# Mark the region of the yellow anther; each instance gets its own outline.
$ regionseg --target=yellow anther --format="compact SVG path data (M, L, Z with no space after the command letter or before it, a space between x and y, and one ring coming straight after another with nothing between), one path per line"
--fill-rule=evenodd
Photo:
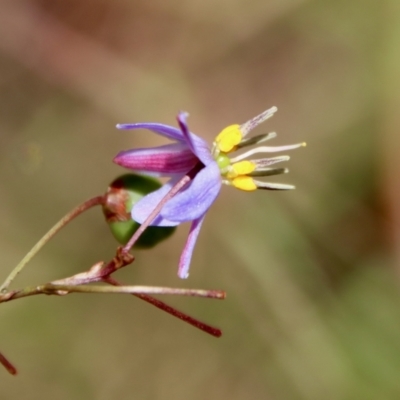
M225 175L229 178L235 178L239 176L245 175L254 171L256 167L256 166L253 162L246 160L235 163L229 167L229 172Z
M232 167L236 174L239 175L245 175L254 171L256 167L256 166L253 162L246 160L242 161L240 161L238 162L233 164Z
M219 133L215 139L215 143L216 143L220 151L227 153L231 151L237 144L239 144L242 138L242 134L240 130L240 125L231 125L225 128Z
M231 181L233 186L239 189L246 191L253 191L257 189L257 187L252 178L247 176L240 176L236 178L235 178Z

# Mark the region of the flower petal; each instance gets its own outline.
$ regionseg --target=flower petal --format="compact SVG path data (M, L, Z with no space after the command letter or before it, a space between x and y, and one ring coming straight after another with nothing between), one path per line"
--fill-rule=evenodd
M127 130L134 129L147 129L166 137L174 140L183 141L185 140L182 133L180 129L172 126L159 123L135 123L131 124L116 124L117 129Z
M131 213L132 219L141 224L145 221L155 208L171 189L182 177L181 175L173 178L166 183L159 189L149 194L144 197L133 206ZM180 221L171 221L162 217L161 215L158 215L150 225L153 226L174 226L179 225Z
M164 206L161 214L163 218L171 221L182 222L195 220L204 214L214 201L219 193L221 186L220 170L216 162L213 162L199 172L189 186L174 197Z
M138 171L165 174L185 173L195 166L198 161L198 159L184 143L176 143L172 144L150 148L134 149L120 152L113 160L115 163L126 168Z
M191 226L186 243L182 252L180 259L178 271L178 275L181 279L185 279L189 277L189 272L190 264L193 252L200 230L205 217L205 213L202 216L194 220Z
M179 112L177 119L183 134L185 142L192 151L200 160L204 165L207 165L214 161L214 158L212 157L210 149L207 143L201 138L194 134L189 131L186 120L189 113L183 112Z

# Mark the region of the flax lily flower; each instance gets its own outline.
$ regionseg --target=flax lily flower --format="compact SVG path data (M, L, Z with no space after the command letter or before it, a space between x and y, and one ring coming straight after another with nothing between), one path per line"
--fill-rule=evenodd
M231 125L221 131L215 139L211 147L201 138L190 132L186 122L188 114L181 111L177 117L179 128L158 123L117 124L117 129L147 129L173 140L174 143L158 147L126 150L115 156L114 162L124 167L141 173L159 176L168 176L172 178L158 190L149 194L135 204L132 210L132 218L139 223L143 223L155 207L174 185L178 181L195 166L200 163L203 167L186 188L168 201L152 224L156 226L175 226L185 222L193 222L179 262L178 274L180 278L188 278L191 258L200 229L206 214L218 195L223 183L248 192L259 189L276 190L284 190L295 189L292 185L264 182L258 178L288 172L287 168L273 168L273 164L290 160L287 155L267 158L252 158L258 154L291 150L305 145L305 143L277 147L260 146L260 144L275 137L275 132L251 137L246 137L255 127L271 117L278 110L274 106L241 125ZM235 152L250 146L256 147L233 156Z

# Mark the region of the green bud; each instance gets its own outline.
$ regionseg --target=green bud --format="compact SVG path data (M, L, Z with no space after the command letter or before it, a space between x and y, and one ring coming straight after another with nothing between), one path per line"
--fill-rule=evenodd
M105 195L105 202L103 206L103 212L113 235L120 244L125 245L129 240L140 225L131 218L131 211L134 205L146 195L160 188L162 184L154 178L142 175L138 175L131 173L119 177L111 183ZM149 248L154 246L171 235L174 231L176 227L148 227L140 237L133 247Z

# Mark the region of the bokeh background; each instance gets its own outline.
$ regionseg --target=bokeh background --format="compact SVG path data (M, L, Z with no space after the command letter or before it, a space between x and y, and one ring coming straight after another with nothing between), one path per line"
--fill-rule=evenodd
M398 0L369 1L361 0L150 0L19 0L0 2L0 249L2 258L1 279L63 214L85 199L104 192L109 182L124 171L110 161L119 150L160 144L164 140L148 132L116 131L117 122L155 121L174 124L178 109L190 111L190 128L210 141L224 126L245 121L276 104L280 111L256 132L278 131L274 145L307 141L308 147L291 153L290 174L271 180L296 184L296 191L247 193L225 188L208 214L196 248L189 281L178 280L175 267L189 227L182 226L172 238L151 251L136 251L137 261L117 276L126 283L224 289L229 294L225 301L178 298L162 298L178 308L223 329L223 336L218 340L130 296L78 295L59 297L37 296L0 305L1 333L0 350L16 364L21 373L14 378L1 369L0 398L49 399L290 399L400 399L400 186L399 179L400 77L400 4ZM59 234L31 263L15 283L15 287L45 282L83 271L96 262L112 258L116 245L98 209L91 210Z

